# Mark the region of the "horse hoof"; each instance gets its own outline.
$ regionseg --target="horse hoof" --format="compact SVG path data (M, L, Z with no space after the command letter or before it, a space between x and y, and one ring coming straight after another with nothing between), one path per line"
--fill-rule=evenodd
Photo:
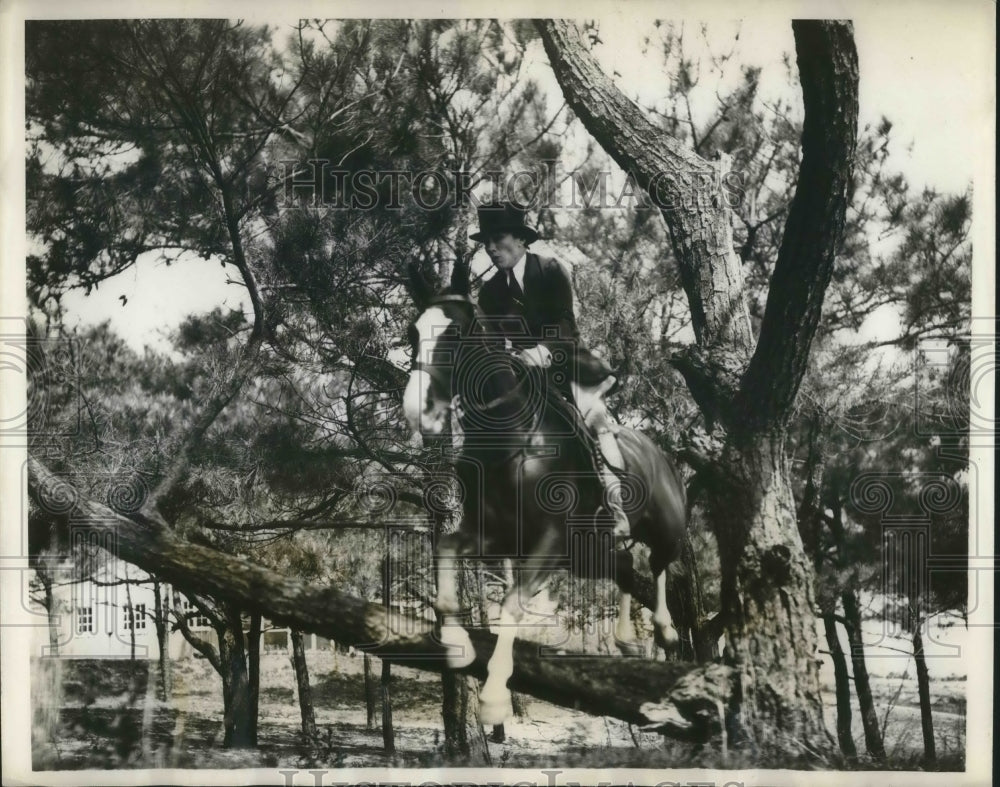
M632 641L625 641L615 637L615 645L623 656L630 657L639 657L645 655L645 649L641 643Z
M471 664L475 659L475 651L467 631L460 626L452 625L446 625L441 627L441 643L446 647L446 657L448 665L451 669L461 669Z
M479 715L481 725L488 726L501 724L513 715L512 703L508 694L508 698L494 701L484 700L480 696Z

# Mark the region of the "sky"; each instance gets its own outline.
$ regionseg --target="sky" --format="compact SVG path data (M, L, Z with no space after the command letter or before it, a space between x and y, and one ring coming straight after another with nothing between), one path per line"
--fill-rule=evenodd
M974 174L975 164L968 156L970 134L977 128L989 127L994 113L991 108L992 83L983 79L992 39L980 29L982 4L958 1L931 14L932 4L916 2L907 10L893 3L878 6L854 21L854 31L859 60L859 124L877 124L883 115L893 121L897 146L896 164L918 183L928 183L944 190L961 190ZM720 54L733 45L733 38L738 32L737 57L762 67L761 84L764 91L785 85L783 53L794 53L794 40L790 23L777 23L773 17L748 16L738 20L710 20L711 48ZM648 78L649 58L641 56L640 46L612 45L612 41L638 41L651 31L646 25L636 29L635 20L622 13L602 21L601 36L608 43L598 55L606 69L621 72L620 86L653 102L662 90L662 81ZM694 50L699 44L699 27L696 21L685 25L686 39ZM905 146L912 143L912 154L905 156Z
M860 65L860 123L875 124L884 116L893 121L896 146L892 163L916 185L929 185L944 191L961 191L984 167L969 151L993 148L995 99L992 79L985 79L993 61L993 26L983 27L983 3L959 0L948 5L922 2L886 3L855 17L855 33ZM148 343L165 349L167 333L188 314L207 311L215 306L246 307L246 296L238 285L228 284L228 269L194 258L167 265L148 257L131 270L106 283L89 296L72 292L64 301L71 319L83 324L108 320L137 349ZM718 12L710 6L685 22L685 42L693 56L736 46L736 60L761 66L763 92L771 97L788 95L782 53L795 51L789 19L771 12L755 12L735 21L733 10ZM656 35L649 4L601 5L599 60L626 93L649 105L663 96L665 86L655 49L643 56L643 37ZM559 106L562 98L540 46L528 52L534 60L532 73L552 96L550 106ZM708 45L701 40L700 19L708 19ZM272 17L270 23L285 24Z

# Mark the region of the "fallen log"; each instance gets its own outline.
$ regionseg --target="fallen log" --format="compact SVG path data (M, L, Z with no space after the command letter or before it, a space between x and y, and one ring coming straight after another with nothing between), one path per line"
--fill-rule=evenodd
M445 653L432 623L347 594L334 587L315 587L298 578L279 573L248 561L182 538L156 522L126 517L93 500L83 498L71 484L52 473L42 462L29 455L28 491L32 501L45 513L45 521L66 529L80 527L112 533L117 556L180 588L234 603L299 631L311 632L366 651L391 662L438 673L446 669ZM632 658L595 656L553 651L538 644L518 639L514 646L514 669L509 688L564 707L598 715L609 716L683 740L703 740L721 730L732 692L732 669L720 664L660 663ZM476 651L476 658L464 671L485 679L487 662L497 640L489 631L472 629L469 633Z

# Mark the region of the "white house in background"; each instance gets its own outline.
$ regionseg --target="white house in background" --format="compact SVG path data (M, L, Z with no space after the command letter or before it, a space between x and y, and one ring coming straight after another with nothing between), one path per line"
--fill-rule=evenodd
M39 626L35 631L35 655L68 658L100 658L153 660L160 656L155 624L156 590L152 582L135 580L148 576L143 570L113 558L105 551L99 549L81 566L56 573L52 589L53 601L49 627ZM217 646L217 636L210 623L182 593L176 593L177 608L187 616L189 627L193 633ZM269 626L264 620L261 649L288 651L290 647L289 629ZM172 660L189 657L197 652L178 630L168 634L169 654ZM160 583L161 607L164 611L174 609L175 591L169 584ZM330 647L329 640L307 633L303 639L307 649ZM53 638L49 628L56 629Z
M155 660L159 655L154 619L156 604L154 585L150 582L135 582L135 578L148 576L143 570L115 559L103 550L95 550L89 562L57 573L53 587L54 608L51 620L57 644L53 653L48 627L36 627L34 655L65 657L127 659L133 657L143 660ZM968 674L968 629L960 618L941 614L930 621L923 641L932 678L941 679ZM912 645L909 636L874 615L863 620L863 633L869 672L875 676L897 675L912 667ZM547 598L533 609L542 616L531 638L554 645L566 639L565 628L552 626L553 601ZM181 593L176 594L180 610L188 615L188 625L195 634L217 646L217 637L208 619L197 614L197 608ZM269 626L264 620L262 651L290 651L289 629ZM175 659L189 658L196 652L179 631L168 634L170 658ZM434 614L419 601L400 601L397 605L417 616ZM313 634L304 634L306 649L329 648L331 641ZM172 608L175 592L170 585L160 583L163 610ZM824 656L822 670L828 684L832 686L832 662ZM863 593L864 608L876 610L878 598ZM844 629L838 626L843 650L850 652ZM825 641L821 622L817 619L817 642ZM568 649L584 650L580 641L565 642Z

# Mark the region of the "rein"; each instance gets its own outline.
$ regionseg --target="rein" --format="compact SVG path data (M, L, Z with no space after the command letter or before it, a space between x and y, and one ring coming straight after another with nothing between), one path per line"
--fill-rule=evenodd
M486 413L499 408L507 404L516 397L522 395L524 387L531 382L531 372L521 377L513 388L476 407L476 411ZM479 315L478 307L469 296L451 293L437 296L429 300L424 308L426 309L447 304L458 304L469 308L474 321ZM430 375L439 379L444 376L449 376L453 384L457 365L452 365L449 370L442 364L426 363L416 357L411 363L411 370L424 371ZM449 411L460 410L462 397L460 392L454 394L446 406ZM467 340L467 336L462 339Z
M477 338L488 339L486 334L478 336L472 330L481 315L475 302L465 295L446 294L430 299L424 309L445 305L456 305L468 309L469 322L460 331L457 343L444 352L455 353L450 359L436 362L432 358L426 361L417 357L411 360L411 369L426 372L434 381L438 388L451 391L451 397L442 403L447 417L458 423L467 438L470 434L468 427L473 427L472 435L485 434L476 430L474 423L469 423L470 416L473 420L476 413L488 418L497 411L510 406L519 400L527 401L531 396L530 387L536 384L533 379L533 371L525 364L526 372L520 375L515 368L509 369L516 382L507 390L484 402L475 402L473 407L468 390L462 392L457 372L461 353L468 350L470 346ZM502 437L511 439L515 450L527 443L520 433L535 432L540 428L546 406L543 394L538 403L519 424L510 426L517 434L506 434L501 430L491 434L491 438ZM492 348L485 341L481 348L499 360L506 355L499 347ZM516 357L512 352L505 357Z
M531 381L530 372L522 377L513 388L495 397L488 402L477 407L477 411L487 412L498 408L506 404L517 396L521 395L523 390ZM459 400L462 394L455 394L454 399Z

